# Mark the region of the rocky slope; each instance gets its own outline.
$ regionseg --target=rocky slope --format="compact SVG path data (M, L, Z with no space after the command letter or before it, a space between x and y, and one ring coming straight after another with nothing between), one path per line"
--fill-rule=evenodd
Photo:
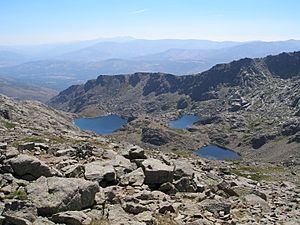
M148 150L125 142L118 142L90 133L80 131L72 124L71 115L50 108L37 102L17 102L1 95L0 129L1 127L0 160L0 223L6 225L52 225L56 224L77 225L134 225L175 225L186 224L190 225L205 224L299 224L300 220L299 202L300 198L299 167L291 164L284 167L280 164L235 162L223 162L211 161L191 156L160 152L153 149Z
M169 142L174 146L165 145L161 148L186 148L186 143L190 141L188 149L195 149L206 143L212 142L229 147L241 152L247 158L263 159L269 161L279 161L291 157L295 159L299 158L300 104L299 98L300 94L300 52L293 52L257 59L246 58L226 64L217 65L207 71L197 75L175 76L170 74L152 73L137 73L130 75L106 76L100 76L95 80L90 80L86 84L71 86L48 103L56 108L80 114L84 116L95 116L110 113L115 113L132 119L137 118L129 124L124 132L118 132L117 136L128 137L130 141L139 144L143 144L142 129L150 126L164 133L174 134L174 130L170 130L167 126L168 120L182 114L198 114L203 120L183 135L178 135ZM145 120L146 116L151 117ZM138 138L136 134L141 134Z

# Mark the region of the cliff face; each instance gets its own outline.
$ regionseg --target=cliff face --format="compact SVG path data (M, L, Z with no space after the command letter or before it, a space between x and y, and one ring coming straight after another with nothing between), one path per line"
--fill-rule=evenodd
M251 91L251 89L263 84L268 81L276 82L276 79L288 79L300 76L300 52L284 53L279 55L258 59L251 59L247 58L232 62L228 64L218 64L207 71L196 75L176 76L170 74L154 73L137 73L130 75L125 75L109 76L101 75L95 80L91 80L83 85L78 85L72 86L53 98L49 103L53 107L64 110L79 113L91 108L102 111L111 110L109 111L117 112L119 107L137 109L142 112L147 112L151 111L151 105L156 104L160 107L164 105L161 101L169 106L173 106L182 98L188 98L193 102L202 101L219 98L218 91L221 87L238 87L244 92Z

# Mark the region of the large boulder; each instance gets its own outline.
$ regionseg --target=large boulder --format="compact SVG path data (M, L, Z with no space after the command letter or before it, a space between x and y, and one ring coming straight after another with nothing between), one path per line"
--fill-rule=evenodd
M261 198L266 201L267 199L267 198L266 194L260 191L259 191L252 187L246 186L234 186L233 188L232 186L232 190L236 193L237 196L242 197L248 195L253 194Z
M25 154L21 154L13 158L8 161L12 168L14 173L18 176L22 177L22 179L29 180L34 180L42 176L49 177L53 176L58 175L58 172L50 167L46 164L35 157L26 155Z
M145 176L143 171L142 168L138 168L138 169L131 172L122 176L120 180L120 184L125 186L129 185L134 186L142 186L144 182Z
M129 146L126 150L123 155L124 157L131 160L136 159L145 159L147 158L145 154L144 149L138 146L134 145L133 146Z
M175 182L174 184L176 188L179 192L196 192L197 190L197 186L196 182L192 179L187 177L182 177L182 178Z
M185 176L189 177L193 177L193 176L195 172L193 169L193 168L190 163L186 160L182 159L175 159L177 160L172 160L172 162L175 168L174 171L174 178L176 179L180 179L180 178Z
M160 146L164 145L168 143L170 139L167 134L167 133L159 129L147 128L143 128L142 131L142 136L141 140L146 143L152 144L153 145Z
M160 160L151 158L144 160L141 164L142 168L144 171L145 176L145 180L144 183L147 184L154 184L154 185L158 184L162 184L168 182L172 182L173 180L174 172L174 168L163 163Z
M31 202L27 201L12 200L12 201L6 203L2 214L5 218L5 223L3 224L20 225L31 225L36 219L38 215L37 212L37 208Z
M218 214L221 210L222 211L226 214L230 214L231 204L229 201L224 201L213 199L207 199L203 201L202 200L201 204L203 208L212 213Z
M84 212L80 211L66 211L68 212L64 212L58 213L53 215L51 219L53 222L58 223L69 225L88 225L92 223L92 219L85 214Z
M27 186L28 197L36 206L38 210L39 215L48 216L60 212L65 211L80 210L84 208L92 206L94 202L95 195L98 191L99 187L97 183L91 181L87 181L83 179L75 178L45 177L41 177L32 183Z
M87 180L96 181L103 186L106 186L107 184L115 182L116 178L116 173L111 160L107 161L96 161L89 163L85 165L85 177Z

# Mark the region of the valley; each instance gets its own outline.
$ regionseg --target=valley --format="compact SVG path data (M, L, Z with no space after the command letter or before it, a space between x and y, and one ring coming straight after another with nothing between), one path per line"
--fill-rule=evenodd
M121 140L126 140L144 147L155 148L165 151L193 151L203 146L213 143L238 151L245 160L266 161L296 161L299 157L299 143L297 138L299 134L299 73L299 52L283 53L279 55L256 59L246 58L226 64L219 64L204 72L196 75L178 76L160 73L137 73L130 75L106 76L101 75L95 80L91 80L83 85L74 85L67 89L51 100L49 104L55 108L91 117L113 113L121 116L131 121L123 127L112 134L115 138ZM202 119L191 127L184 130L173 129L168 126L169 121L178 117L190 114L198 116ZM151 139L158 140L153 143Z

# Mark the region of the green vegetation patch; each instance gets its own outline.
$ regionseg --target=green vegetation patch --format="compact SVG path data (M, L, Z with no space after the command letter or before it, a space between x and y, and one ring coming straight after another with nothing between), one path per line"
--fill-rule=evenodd
M21 140L24 142L30 142L41 143L45 143L47 142L44 138L36 136L29 136L31 137L26 137Z
M16 199L23 200L27 200L27 194L25 190L21 189L16 191L15 191L5 196L6 199Z
M6 121L4 121L4 127L8 129L11 129L15 128L16 125L14 123Z
M103 218L99 219L93 219L90 225L110 225L108 219L106 218Z
M189 132L185 129L181 129L173 128L169 128L171 131L177 134L182 135L186 134Z
M252 166L241 166L241 167L234 169L231 172L236 175L239 176L245 177L259 182L263 180L266 181L272 181L277 180L275 179L281 176L274 176L276 175L284 172L284 168L277 166L256 167Z

